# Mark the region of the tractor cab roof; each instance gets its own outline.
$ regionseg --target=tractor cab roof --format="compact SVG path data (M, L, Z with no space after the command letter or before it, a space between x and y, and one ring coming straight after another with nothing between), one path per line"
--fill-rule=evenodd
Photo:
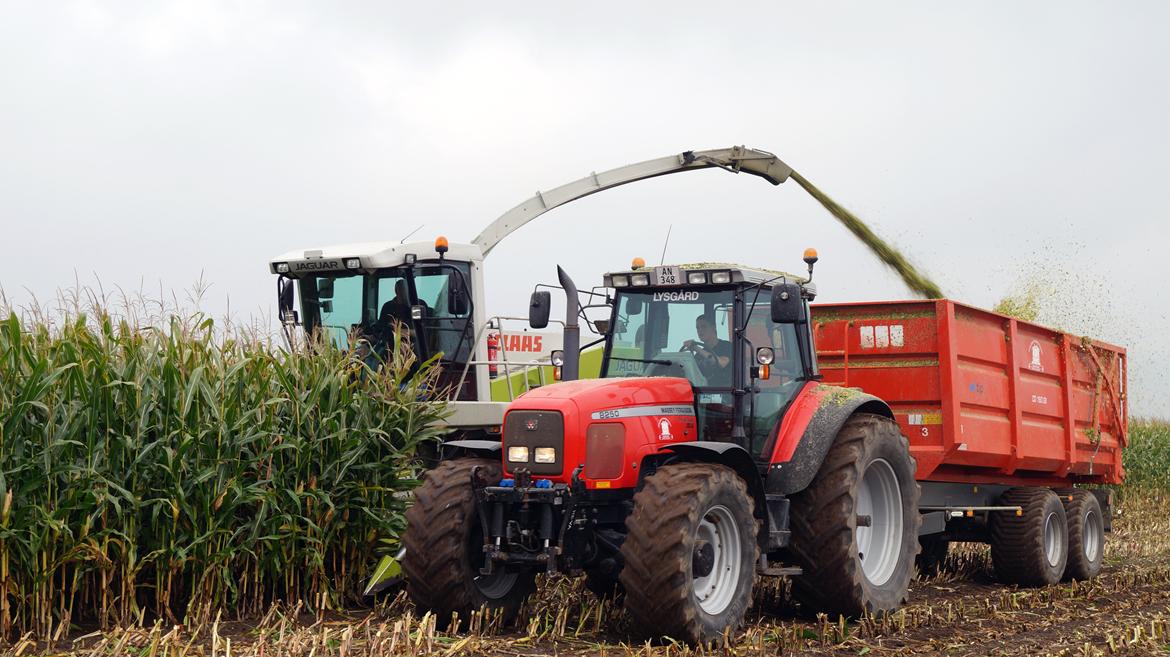
M662 266L644 266L604 274L604 287L685 287L714 284L758 284L772 282L781 279L811 287L806 277L777 270L747 267L742 265L727 263L704 262ZM677 266L681 280L675 283L660 281L660 274L669 274Z

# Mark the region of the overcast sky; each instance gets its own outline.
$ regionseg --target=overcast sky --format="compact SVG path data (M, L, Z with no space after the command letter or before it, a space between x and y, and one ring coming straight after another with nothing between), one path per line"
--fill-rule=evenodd
M341 242L398 239L423 224L415 239L469 240L495 217L531 194L592 172L680 151L744 144L774 152L904 250L954 298L984 307L1036 280L1047 291L1049 320L1129 347L1132 413L1170 416L1170 233L1165 192L1170 174L1170 3L637 3L191 2L0 2L0 286L17 305L75 282L153 291L190 288L200 277L211 285L202 307L241 318L272 314L275 285L266 261L280 252ZM546 215L503 242L487 261L488 301L493 313L521 313L533 282L552 281L559 262L584 286L639 254L657 263L670 225L669 261L724 260L795 270L804 246L818 247L821 301L906 298L910 292L793 182L776 188L757 178L710 170L649 181L591 197Z

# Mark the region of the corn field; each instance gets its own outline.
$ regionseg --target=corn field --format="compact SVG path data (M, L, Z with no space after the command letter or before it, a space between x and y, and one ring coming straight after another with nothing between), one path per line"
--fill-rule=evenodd
M195 623L223 614L234 618L262 614L277 600L301 601L315 609L339 608L357 591L381 540L402 529L403 494L415 484L411 461L417 444L435 437L443 406L421 400L433 378L430 364L410 378L411 356L401 353L376 373L325 347L285 353L263 340L220 330L206 316L169 317L148 327L98 309L73 311L54 322L9 314L0 324L0 640L27 633L51 641L77 628L135 625L152 620Z

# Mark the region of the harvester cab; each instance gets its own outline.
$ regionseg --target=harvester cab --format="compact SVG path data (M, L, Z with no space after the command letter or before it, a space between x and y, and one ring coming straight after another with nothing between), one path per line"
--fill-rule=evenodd
M438 389L452 390L450 400L459 402L447 422L454 429L499 426L507 400L495 402L491 399L488 345L485 334L490 327L483 305L483 251L475 244L452 244L443 236L433 242L353 244L286 253L270 261L271 272L278 276L279 315L289 343L299 340L298 327L307 335L316 335L338 349L366 355L366 361L375 367L396 349L406 347L419 363L434 358L440 362ZM294 286L300 300L297 307Z

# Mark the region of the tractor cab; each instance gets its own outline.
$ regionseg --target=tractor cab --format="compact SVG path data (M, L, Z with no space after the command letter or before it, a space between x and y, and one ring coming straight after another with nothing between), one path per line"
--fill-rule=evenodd
M815 296L815 287L804 278L783 272L712 263L651 267L639 267L604 275L605 286L615 291L610 329L601 369L602 379L667 376L685 379L693 389L699 440L730 441L741 445L757 458L765 458L784 411L817 373L808 320L808 304ZM773 315L773 297L786 316Z

